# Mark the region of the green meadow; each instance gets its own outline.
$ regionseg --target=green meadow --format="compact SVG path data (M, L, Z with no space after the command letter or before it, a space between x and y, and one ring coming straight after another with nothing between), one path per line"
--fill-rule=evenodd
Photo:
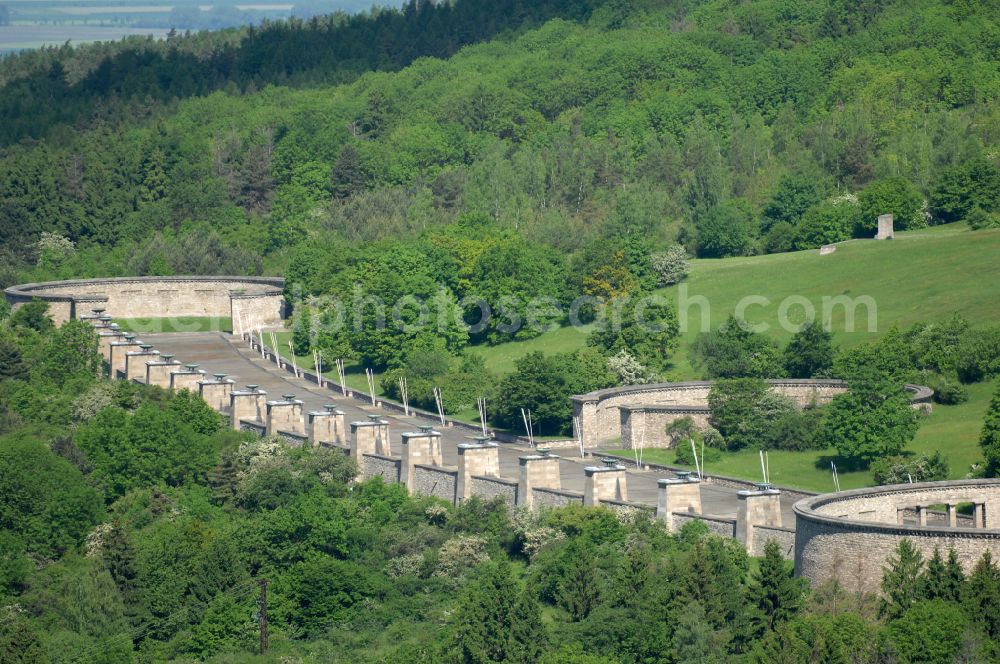
M131 332L136 334L171 333L211 332L215 331L232 333L232 320L228 318L185 316L165 318L144 318L114 319L123 331Z

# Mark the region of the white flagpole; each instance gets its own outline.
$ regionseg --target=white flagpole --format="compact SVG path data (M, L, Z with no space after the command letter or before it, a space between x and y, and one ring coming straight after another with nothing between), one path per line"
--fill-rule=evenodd
M293 343L290 339L288 343L292 362L293 372L296 378L300 377L297 367L296 357L295 356Z
M434 387L433 391L439 415L441 425L444 426L446 425L445 418L443 411L443 404L442 400L441 391L439 387Z
M694 459L694 462L699 479L701 479L701 470L698 458L696 447L693 438L688 438L691 445Z
M373 372L370 368L366 368L366 375L369 388L372 405L375 406L376 404L374 383Z
M477 404L479 411L481 423L481 428L484 436L488 435L487 431L486 420L485 401L485 397L478 397L477 400Z
M400 395L404 408L404 412L406 416L410 415L408 407L408 394L406 376L400 376L398 380L400 391Z

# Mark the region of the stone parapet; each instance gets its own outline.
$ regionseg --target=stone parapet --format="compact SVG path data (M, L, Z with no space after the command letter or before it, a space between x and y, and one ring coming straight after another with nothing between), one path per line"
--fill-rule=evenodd
M585 476L584 505L597 506L603 501L611 500L628 501L627 480L626 467L618 465L607 465L603 467L588 466L584 468Z
M1000 508L1000 480L979 479L893 485L846 491L803 499L793 506L795 517L795 571L815 584L836 578L848 592L879 593L883 568L901 540L907 538L927 558L937 549L944 554L954 548L964 569L969 572L985 552L989 551L994 558L1000 557L1000 532L997 521ZM974 518L951 525L947 510L943 522L930 523L928 505L972 506ZM922 512L927 523L898 523L901 514Z
M156 276L70 280L16 285L5 289L5 297L14 309L36 298L48 302L53 319L57 324L91 315L91 309L98 305L120 318L159 318L184 316L218 318L232 318L236 330L241 318L251 317L259 325L279 325L284 315L284 279L274 277L203 276Z
M302 436L306 435L302 401L297 399L292 395L284 395L282 400L266 401L265 419L267 430L267 435L273 435L279 431L285 431L295 433Z
M171 373L181 368L181 362L168 358L162 355L155 360L146 362L146 368L145 383L149 385L156 386L166 389L170 388Z
M519 474L518 505L532 508L535 488L561 489L560 456L548 454L536 454L519 457Z
M668 530L673 532L677 530L673 516L676 512L682 512L700 514L702 510L701 493L701 482L696 478L676 479L670 478L658 480L658 500L656 514L657 518L665 522Z
M308 427L310 439L313 445L347 445L346 417L344 411L337 409L336 404L330 404L322 411L312 411L308 413Z
M499 457L497 444L483 441L475 444L458 444L458 482L456 490L457 500L461 501L469 498L472 493L472 476L499 476Z
M417 464L414 468L414 494L433 496L454 504L456 500L456 492L458 469L452 468Z
M417 432L404 432L401 437L402 457L402 463L400 471L400 482L406 485L408 492L413 495L416 491L415 477L414 470L416 465L442 466L443 462L441 443L441 434L428 425Z
M246 421L259 422L266 433L267 393L248 386L247 390L233 390L230 394L230 417L231 427L236 430L242 430L241 422Z
M620 437L624 443L635 444L642 438L642 428L645 421L645 446L665 446L665 424L674 419L690 415L697 421L706 417L711 381L688 381L609 388L571 397L575 416L579 421L584 446L592 448ZM773 391L788 397L801 407L815 403L821 405L848 389L845 382L833 379L774 379L767 381ZM906 385L913 404L929 404L933 391L924 386ZM624 415L619 411L624 407L632 410Z

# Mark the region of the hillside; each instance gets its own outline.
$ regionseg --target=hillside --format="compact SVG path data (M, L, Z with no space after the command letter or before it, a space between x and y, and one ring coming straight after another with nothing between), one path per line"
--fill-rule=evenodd
M490 426L521 432L526 408L539 438L572 433L570 394L666 379L721 377L710 397L714 429L674 422L676 439L708 440L708 471L759 479L758 447L769 449L773 482L829 491L829 462L840 465L842 487L965 476L1000 476L1000 146L1000 0L412 0L399 9L139 42L47 49L0 62L0 285L91 276L261 274L284 276L290 316L278 342L308 368L315 353L346 361L350 385L366 390L365 369L390 397L405 388L411 404L433 410L436 386L448 413L475 420L477 398L485 398ZM94 329L82 320L55 326L40 301L0 310L0 632L0 661L132 661L627 664L644 662L997 661L1000 645L1000 571L991 559L952 561L944 549L924 565L902 541L881 585L807 587L783 558L793 549L785 533L759 559L695 522L672 534L644 512L570 505L550 510L512 510L504 499L445 501L416 493L367 474L340 450L236 431L196 394L105 377ZM802 408L769 390L765 378L844 377L849 388L821 408ZM807 305L822 310L824 296L870 303L878 318L849 331L842 311L833 313L833 334L796 318ZM910 380L934 385L942 401L926 419L911 407L902 385ZM152 323L170 331L242 322L192 317ZM762 335L727 317L746 296L759 298L743 315L770 328ZM870 239L882 214L893 213L899 237L882 243ZM654 503L652 475L630 481L631 498ZM684 297L712 307L703 337ZM705 511L723 509L719 491L705 488ZM677 451L644 452L643 461L673 461ZM583 330L566 326L579 299ZM666 301L643 310L635 303L652 293ZM791 302L792 319L780 326L781 304ZM601 326L609 313L621 313L621 326ZM504 451L504 471L518 452Z
M839 245L835 254L820 257L816 251L808 251L716 260L692 260L690 276L683 283L687 298L704 297L710 305L712 327L717 327L733 314L739 301L748 296L763 296L772 303L763 307L754 304L745 310L748 323L767 325L766 335L785 343L802 321L803 306L789 306L788 327L783 327L778 318L780 303L790 296L806 298L819 316L823 313L823 297L872 297L878 321L870 332L866 306L858 305L854 332L845 330L844 307L835 307L831 328L836 344L848 347L878 338L894 325L903 328L919 322L941 321L957 313L974 325L993 324L1000 318L1000 230L972 232L963 223L916 231L897 233L894 241L853 240ZM501 374L511 370L515 359L537 349L560 353L585 346L588 327L579 329L560 328L524 343L510 343L476 349L485 356L488 368ZM668 376L678 381L702 377L692 365L688 352L700 330L700 309L694 304L690 309L688 328L680 337ZM659 290L677 306L681 305L677 286Z

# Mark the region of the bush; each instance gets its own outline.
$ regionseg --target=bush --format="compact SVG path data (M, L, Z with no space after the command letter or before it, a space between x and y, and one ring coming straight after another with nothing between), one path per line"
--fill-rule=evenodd
M701 334L694 343L692 349L693 358L698 367L703 367L708 378L740 378L744 377L767 378L779 376L783 372L779 350L775 342L761 334L752 332L745 322L732 316L717 330Z
M1000 375L1000 326L993 326L988 328L970 331L964 335L959 345L958 353L957 372L960 380L965 383L976 382L989 378Z
M875 483L880 485L908 483L911 479L915 482L944 480L948 478L950 468L946 459L938 451L931 455L901 456L895 456L879 459L872 463L871 468Z
M778 449L796 451L815 449L822 447L817 438L817 433L823 414L822 408L807 408L802 410L791 410L774 419L764 437L764 446L769 449Z
M629 353L627 349L622 348L614 355L608 358L608 367L616 376L619 385L639 385L657 382L658 377Z
M902 387L888 383L857 382L852 384L849 391L839 395L826 407L822 425L818 432L818 438L824 446L835 447L840 455L853 465L862 467L881 457L900 454L914 436L918 427L918 415L910 406L908 396Z
M870 185L859 195L860 216L856 235L865 237L873 236L877 228L877 218L883 214L893 214L895 230L905 230L927 226L922 210L923 199L916 187L904 178L896 176L876 181Z
M989 212L976 205L968 214L965 219L968 224L973 230L977 230L1000 227L1000 214L993 212Z
M659 287L678 283L686 277L690 269L686 250L680 245L674 245L664 252L652 254L650 258L652 270L656 276Z
M717 462L721 460L722 456L722 452L718 449L710 446L706 443L703 449L699 443L696 443L695 448L698 455L698 464L712 462ZM683 465L695 466L694 455L690 444L686 441L676 447L675 463ZM701 453L704 448L704 454Z
M725 438L727 449L736 450L748 447L766 447L770 433L776 422L794 412L795 408L792 402L786 397L771 392L767 384L761 379L731 379L717 382L712 388L708 399L711 412L711 422Z
M757 229L751 211L745 206L730 202L713 207L697 225L698 249L698 256L719 258L734 256L747 256L756 253L756 237Z
M936 403L947 405L953 405L966 402L969 398L968 389L960 383L950 380L946 377L935 374L926 374L926 379L922 382L934 390L934 394L933 398Z
M835 353L832 343L832 334L823 328L820 323L814 321L803 325L790 340L783 353L783 362L789 378L805 378L828 375L831 369Z
M795 227L790 223L781 221L774 224L767 232L763 238L762 242L763 246L763 251L768 254L789 252L796 248L795 238L796 234Z
M608 368L603 356L591 349L582 349L574 353L545 355L537 350L515 361L515 371L503 377L496 390L495 407L489 415L495 425L523 432L521 408L531 410L537 435L568 434L572 432L572 407L568 397L613 385L615 378Z
M661 295L640 292L633 297L622 298L611 301L603 308L601 316L587 340L588 345L599 349L607 356L625 349L642 364L656 368L665 366L679 334L678 315L669 299Z
M807 211L795 228L795 248L800 250L814 248L851 239L854 227L858 224L859 212L857 207L846 202L840 204L824 203L814 206Z

